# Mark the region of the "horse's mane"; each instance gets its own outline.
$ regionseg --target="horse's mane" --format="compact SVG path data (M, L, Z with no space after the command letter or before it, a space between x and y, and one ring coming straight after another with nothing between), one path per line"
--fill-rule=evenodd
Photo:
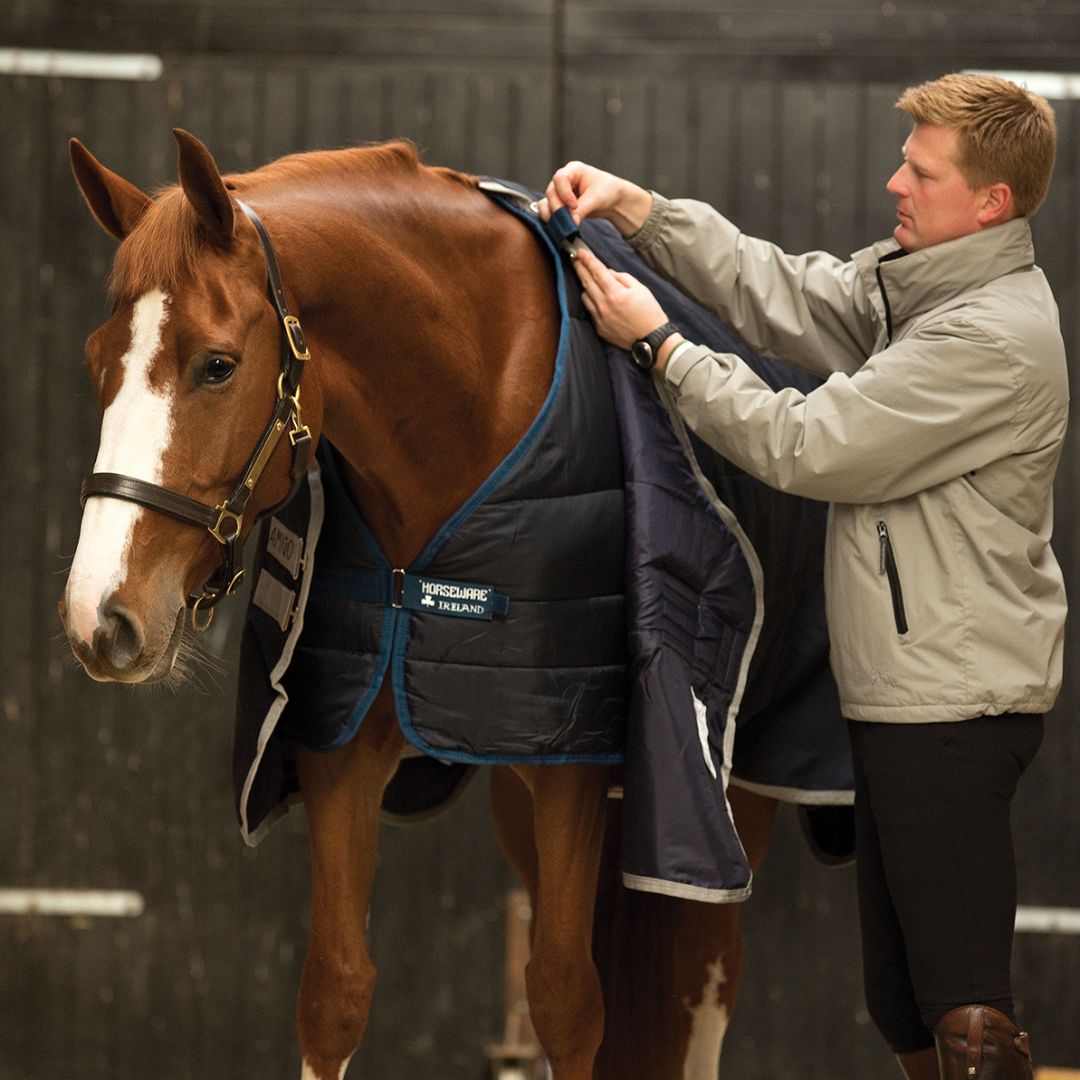
M107 288L112 299L136 297L154 287L170 291L195 274L199 254L206 244L193 207L176 183L160 189L118 249ZM414 144L405 139L333 151L314 151L287 155L250 172L223 177L227 188L242 196L265 184L280 188L347 176L350 182L426 174L469 187L475 187L477 178L451 169L424 165Z

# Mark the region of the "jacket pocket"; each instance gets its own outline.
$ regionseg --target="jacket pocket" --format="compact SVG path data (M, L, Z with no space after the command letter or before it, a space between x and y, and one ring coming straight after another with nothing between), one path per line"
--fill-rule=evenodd
M888 528L885 521L877 521L877 530L880 551L879 564L879 574L887 575L889 584L897 633L902 635L908 633L908 627L899 574Z

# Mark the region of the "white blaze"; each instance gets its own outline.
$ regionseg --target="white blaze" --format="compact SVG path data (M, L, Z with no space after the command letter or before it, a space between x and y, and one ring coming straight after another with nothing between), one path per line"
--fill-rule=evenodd
M143 295L133 307L130 346L121 359L123 370L121 387L103 415L99 448L93 471L118 473L155 483L161 483L163 458L171 435L173 394L153 389L148 375L161 346L162 331L168 315L169 297L158 289ZM128 555L135 524L145 511L138 504L110 497L88 498L83 513L79 541L67 584L68 627L89 644L99 623L99 608L126 578Z

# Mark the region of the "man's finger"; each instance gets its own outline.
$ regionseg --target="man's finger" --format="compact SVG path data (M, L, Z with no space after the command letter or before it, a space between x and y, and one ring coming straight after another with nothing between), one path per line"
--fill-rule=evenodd
M575 267L582 287L582 299L586 306L593 314L604 302L605 296L602 284L586 268L575 263Z
M577 171L572 164L559 169L552 178L552 185L561 205L565 205L570 210L576 209L577 205L576 182Z
M580 249L574 259L574 267L580 279L586 283L593 282L599 287L603 286L605 277L609 277L609 273L603 263L590 251L586 249Z
M592 294L595 302L600 303L609 301L619 292L623 292L622 287L616 282L612 273L603 263L595 259L591 267L582 266L579 276L584 288Z
M576 253L574 261L575 266L585 268L596 281L608 283L612 278L612 272L589 248L583 247Z

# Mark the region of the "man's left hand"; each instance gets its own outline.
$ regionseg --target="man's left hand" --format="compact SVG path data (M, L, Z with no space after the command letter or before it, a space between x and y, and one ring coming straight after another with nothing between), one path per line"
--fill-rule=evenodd
M580 250L574 260L574 267L584 289L583 302L592 317L597 330L602 338L623 349L629 349L632 344L668 321L666 314L649 289L630 274L613 270L605 266L590 250Z

